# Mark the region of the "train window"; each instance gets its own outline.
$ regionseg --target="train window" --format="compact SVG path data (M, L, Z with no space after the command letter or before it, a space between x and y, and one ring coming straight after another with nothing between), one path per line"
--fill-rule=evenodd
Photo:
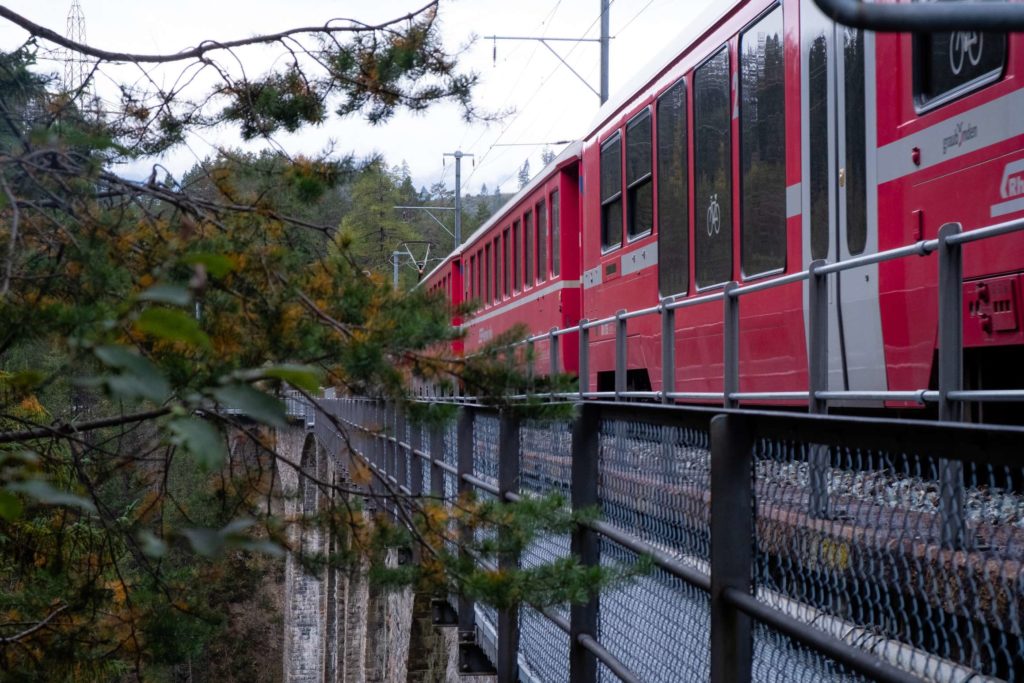
M534 285L535 248L536 238L533 223L533 213L528 211L524 216L525 262L524 288Z
M808 56L808 89L809 169L810 251L812 260L827 258L830 243L828 121L828 52L825 34L820 34L811 41Z
M506 297L511 294L512 252L510 241L510 229L506 228L503 233L502 246L502 251L504 256L503 263L503 284L502 295Z
M552 277L557 277L560 273L560 206L559 191L555 190L550 194L551 217L551 273Z
M727 48L723 47L695 71L694 82L695 222L695 271L697 287L705 287L725 282L732 278L731 154L731 118L729 56Z
M740 36L740 70L741 256L742 273L748 276L779 270L785 266L786 246L786 211L784 63L782 8L777 8Z
M600 161L601 226L602 248L606 249L621 245L622 238L621 135L617 132L601 146Z
M474 281L473 275L475 268L475 256L470 256L468 273L468 277L464 277L465 291L465 298L471 301L474 297L474 293L472 288Z
M484 267L483 258L483 250L478 250L476 258L477 263L476 274L477 278L476 285L476 298L482 303L484 296L483 281L484 283L483 274Z
M867 233L866 127L865 100L864 32L860 30L845 27L843 31L844 67L845 138L845 174L847 247L851 255L862 253L866 247Z
M681 79L662 95L657 102L657 149L659 290L663 296L685 292L688 286L689 250L688 227L688 189L686 83Z
M627 232L630 239L651 231L653 226L652 143L652 135L650 109L646 109L627 124L626 131L626 174L627 196Z
M522 265L522 253L523 249L521 236L521 224L519 220L513 222L513 269L512 273L513 287L513 291L518 291L521 287Z
M548 271L547 248L547 223L546 206L543 199L536 206L537 226L538 230L537 249L537 281L540 282L546 279Z
M999 79L1004 69L1007 53L1007 36L1003 33L964 31L927 34L914 34L913 39L913 67L915 103L920 110L933 108Z

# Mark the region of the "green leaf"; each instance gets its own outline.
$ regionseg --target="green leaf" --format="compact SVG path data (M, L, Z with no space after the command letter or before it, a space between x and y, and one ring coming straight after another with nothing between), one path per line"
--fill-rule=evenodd
M36 479L8 484L7 490L25 494L43 504L76 507L89 512L96 512L95 507L92 502L85 498L56 488L46 481Z
M192 301L192 296L189 290L181 285L169 284L156 284L139 295L138 300L143 301L161 303L178 306L188 306Z
M144 309L135 324L138 330L151 336L170 341L180 341L196 347L210 348L210 338L201 330L197 321L192 317L184 312L173 309L158 307Z
M143 529L138 534L138 539L140 543L142 552L149 557L156 559L162 558L167 553L167 544L161 539L147 529Z
M0 518L7 521L11 521L19 517L23 510L23 506L19 498L9 491L4 490L0 490Z
M183 260L188 265L202 264L211 276L218 278L224 277L235 269L235 265L234 261L225 255L212 253L194 253L186 256Z
M236 410L255 420L272 426L283 427L287 425L285 409L283 402L246 384L233 384L213 390L213 397L221 404L230 409Z
M143 397L158 403L165 401L172 389L156 365L144 357L123 346L100 346L93 351L103 365L123 371L120 375L101 378L113 393L130 398Z
M173 434L172 442L176 445L183 448L191 454L201 466L208 470L219 470L222 466L227 455L223 437L217 429L206 421L195 418L187 417L173 420L168 424L168 429Z
M25 370L13 374L3 379L3 383L15 390L17 392L28 392L35 388L44 382L46 378L45 373L37 370Z
M282 380L298 388L311 392L315 392L319 390L321 374L318 369L310 366L285 364L264 369L263 374L268 377Z

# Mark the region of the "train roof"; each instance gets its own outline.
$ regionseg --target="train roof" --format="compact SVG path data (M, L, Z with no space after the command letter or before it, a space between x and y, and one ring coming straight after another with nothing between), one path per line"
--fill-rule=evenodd
M451 252L420 281L426 282L482 235L486 233L497 224L503 222L510 210L524 198L544 183L554 171L571 159L579 157L582 146L581 141L573 141L566 146L556 157L539 172L520 190L514 195L497 211L465 240L461 246Z
M702 13L691 22L653 58L644 67L639 70L603 104L586 130L586 138L590 137L631 103L643 91L651 86L677 63L684 53L702 37L713 30L743 2L718 3L713 1Z

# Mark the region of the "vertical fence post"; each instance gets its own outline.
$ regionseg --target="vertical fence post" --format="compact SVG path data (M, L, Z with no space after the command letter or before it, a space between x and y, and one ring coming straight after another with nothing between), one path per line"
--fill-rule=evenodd
M466 405L459 409L456 444L457 452L457 493L460 499L470 494L472 487L463 477L473 473L474 447L474 410ZM475 608L473 600L460 593L458 609L459 626L458 630L460 642L475 642ZM460 559L467 562L470 558L467 547L472 540L473 531L468 523L462 522L458 531Z
M813 414L826 414L828 402L818 397L818 393L828 389L828 346L829 342L828 275L815 272L817 268L827 264L823 258L809 264L808 329L808 411ZM810 444L808 453L809 469L809 514L814 517L826 517L829 511L828 472L830 461L828 447L820 444Z
M423 501L419 500L423 494L423 459L416 453L423 450L423 429L420 423L413 421L411 425L410 443L410 458L409 487L413 501L413 505L422 505ZM422 555L420 543L413 542L412 547L413 561L416 566L420 565Z
M429 437L430 471L430 495L440 501L444 501L445 494L444 477L445 472L437 463L443 461L445 442L445 426L438 424L430 426Z
M553 326L549 332L549 377L553 380L555 376L559 374L560 368L559 350L560 338L554 333L559 329Z
M498 467L499 500L504 503L508 502L507 493L519 494L520 473L520 420L514 409L506 408L500 412ZM497 659L496 666L499 683L516 683L518 678L519 622L519 607L514 605L498 610L497 621ZM499 570L513 570L518 569L520 559L517 553L500 553L498 560ZM503 528L499 528L498 533L503 534L508 532Z
M409 464L407 434L407 421L405 412L402 407L396 404L396 454L397 458L396 469L396 476L399 486L403 486L411 490L408 469Z
M622 400L621 394L627 391L627 320L622 317L627 311L621 308L616 314L615 331L615 369L614 382L615 400Z
M663 301L661 308L661 352L662 374L662 403L673 403L669 395L675 391L675 310L666 306L668 302Z
M581 399L585 398L585 394L589 392L589 333L588 320L584 318L580 320L579 327L579 359L578 363L579 369L579 393Z
M962 390L963 380L962 259L961 245L948 243L946 238L961 233L960 223L946 223L939 229L938 266L938 326L938 365L939 419L943 421L960 421L963 417L963 403L949 398L949 392ZM963 462L943 459L939 460L941 537L943 546L962 549L967 540Z
M410 490L413 497L419 497L423 495L423 459L416 452L423 452L423 428L421 424L414 422L411 428L410 449L411 447L410 460Z
M736 281L726 283L723 294L723 394L723 407L728 408L734 408L738 406L738 401L731 396L739 390L739 298L732 293L739 286Z
M597 405L583 403L580 407L580 413L573 426L571 464L571 503L574 511L598 505L599 500L597 487L599 468L598 460L599 418ZM599 596L595 594L588 602L570 606L569 683L595 683L597 679L597 662L595 656L579 643L580 636L598 637ZM600 546L598 534L588 527L580 525L574 529L571 539L571 551L583 567L595 567L600 565Z
M711 683L750 683L752 668L752 635L750 618L724 600L724 590L730 588L750 593L752 589L753 536L752 442L745 416L735 414L715 416L711 422L711 649Z

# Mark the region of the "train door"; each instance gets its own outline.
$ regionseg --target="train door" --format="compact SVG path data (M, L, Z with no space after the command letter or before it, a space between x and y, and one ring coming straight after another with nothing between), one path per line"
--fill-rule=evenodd
M876 133L875 96L874 68L874 35L836 24L819 11L811 0L801 0L801 94L803 254L805 265L816 259L838 262L877 251ZM878 265L848 270L829 278L829 389L857 391L885 390L886 380L878 289Z

